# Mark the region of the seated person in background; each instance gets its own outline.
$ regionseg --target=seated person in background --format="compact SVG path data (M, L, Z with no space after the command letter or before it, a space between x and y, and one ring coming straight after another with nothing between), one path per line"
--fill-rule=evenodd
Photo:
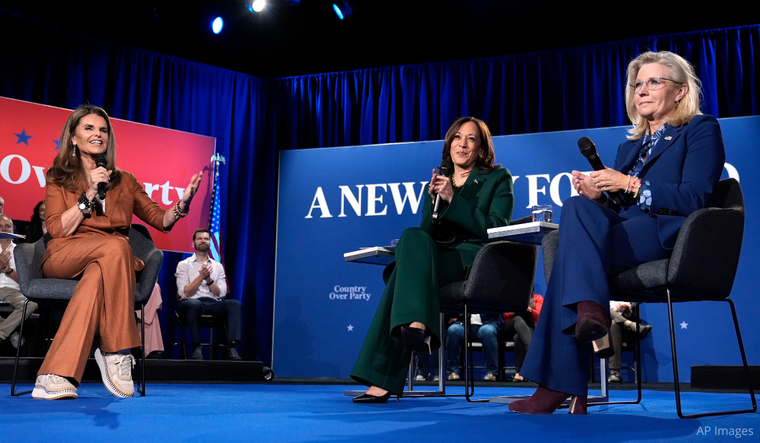
M485 381L496 381L499 369L498 364L498 343L497 336L499 329L498 315L470 314L470 335L482 344L482 348L486 364L486 370ZM446 355L448 380L459 380L461 353L464 340L464 326L463 321L455 321L448 327L446 339Z
M206 229L197 229L193 235L193 245L196 252L191 256L179 263L175 274L178 294L182 302L178 310L183 317L190 332L193 349L190 359L203 359L200 343L201 315L206 314L220 316L226 319L227 327L227 342L225 350L225 360L242 360L234 347L241 342L241 305L238 300L226 299L227 289L225 272L223 266L218 262L209 257L210 239L210 232Z
M140 322L144 322L145 338L145 347L144 351L147 358L161 358L164 349L158 312L162 307L162 299L160 285L156 283L149 299L143 309L145 316L144 320L141 317L141 310L135 310L135 314L138 320L138 332L142 333L142 329L139 325Z
M513 379L514 382L521 382L526 380L520 375L520 371L531 342L533 331L538 320L543 302L543 297L538 294L533 294L527 311L518 313L506 313L502 314L503 323L500 328L499 335L500 340L514 342L515 362L515 375Z
M9 303L13 310L6 319L0 319L0 343L7 338L16 349L23 344L23 340L16 329L21 321L23 304L26 299L21 293L16 270L13 252L15 245L10 238L5 239L0 239L0 301L5 301ZM0 232L13 233L14 228L12 220L8 216L0 214ZM29 300L25 317L28 319L37 308L37 304Z
M608 383L619 383L623 381L620 373L623 336L623 331L626 330L636 333L637 323L640 323L640 319L635 318L632 309L632 304L628 302L624 302L610 301L610 312L611 320L610 331L611 339L614 351L614 355L610 357L609 361L610 365L610 375L608 378ZM639 339L643 341L652 329L652 325L647 325L639 324Z
M35 207L32 215L31 222L27 227L25 233L25 242L29 243L33 243L43 237L47 232L47 226L45 220L45 203L44 200L38 203Z
M427 381L432 374L432 380L437 381L439 380L438 369L439 371L439 348L430 352L417 352L417 374L415 378L416 381Z

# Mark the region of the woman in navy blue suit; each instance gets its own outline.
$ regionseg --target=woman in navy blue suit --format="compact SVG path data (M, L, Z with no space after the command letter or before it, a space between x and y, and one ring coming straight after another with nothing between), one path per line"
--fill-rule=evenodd
M705 206L720 177L726 157L717 119L700 113L701 84L691 65L679 55L663 51L643 53L629 64L627 74L626 103L628 115L634 124L627 141L620 145L614 167L585 175L573 170L575 189L579 195L566 200L563 205L559 233L559 244L542 311L542 321L538 323L521 375L540 384L530 399L513 402L509 406L515 413L550 414L571 395L570 413L585 413L591 344L598 353L610 345L607 337L610 321L608 310L609 296L608 276L644 262L666 258L670 255L679 229L688 214ZM618 205L606 193L618 193Z

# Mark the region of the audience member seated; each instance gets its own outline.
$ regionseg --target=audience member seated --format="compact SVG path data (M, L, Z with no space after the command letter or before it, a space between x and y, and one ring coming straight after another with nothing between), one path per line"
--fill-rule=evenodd
M543 302L543 297L538 294L533 294L527 311L518 313L506 313L502 314L503 323L500 328L499 337L501 341L514 341L515 365L515 375L512 381L521 382L526 380L520 375L520 371L531 342L533 331L538 320Z
M640 323L640 319L635 318L632 308L632 304L627 302L610 301L610 312L611 320L610 331L611 339L614 351L614 355L609 358L610 374L608 378L608 383L619 383L623 381L620 373L623 336L623 331L630 331L636 334L637 323ZM639 324L639 337L641 341L647 336L652 329L652 325Z
M47 226L45 220L46 219L45 212L45 202L43 199L35 206L31 220L31 222L27 227L25 231L25 242L29 243L33 243L43 237L47 232Z
M16 329L21 321L23 304L26 299L21 293L13 253L15 245L10 238L4 239L0 238L0 301L8 302L13 310L4 320L0 318L0 343L7 338L16 349L23 344L23 338ZM13 233L13 222L8 216L0 214L0 232ZM37 308L37 303L29 301L26 316L27 320Z
M159 319L158 311L162 309L162 299L160 286L156 283L149 299L144 308L145 316L144 320L140 318L141 313L140 309L135 311L138 320L144 322L145 338L145 347L144 351L147 358L161 358L164 350L163 341ZM141 334L143 330L138 326L138 330Z
M482 345L482 349L486 363L486 370L485 381L496 381L499 369L498 364L498 343L497 336L499 329L499 320L497 315L471 314L470 319L470 329L469 333L473 340L479 341ZM460 364L464 339L464 326L463 321L455 321L448 327L446 339L446 355L448 380L460 380Z
M204 359L200 346L201 315L206 314L220 316L226 320L227 326L227 339L224 358L228 360L242 360L234 347L241 342L241 305L239 301L225 298L227 294L227 286L225 272L223 266L209 256L210 240L210 232L206 229L197 229L193 235L194 254L178 264L175 275L177 284L178 294L182 302L178 310L190 332L193 349L190 359Z

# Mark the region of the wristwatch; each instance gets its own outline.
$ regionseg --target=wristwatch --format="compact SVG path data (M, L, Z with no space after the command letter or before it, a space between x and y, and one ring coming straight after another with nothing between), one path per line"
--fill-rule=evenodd
M213 284L214 282L214 280L213 279L209 279L211 280L207 282L208 287L209 286Z
M93 205L93 201L88 199L84 191L80 196L78 200L78 204L77 206L80 211L86 216L90 214L92 210Z

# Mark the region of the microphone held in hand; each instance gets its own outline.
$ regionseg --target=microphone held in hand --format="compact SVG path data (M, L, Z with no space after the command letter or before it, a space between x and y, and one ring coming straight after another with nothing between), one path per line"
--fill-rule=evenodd
M97 154L95 161L97 167L102 167L107 168L107 159L105 153ZM98 185L98 196L101 200L105 199L108 183L106 182L99 182Z
M597 149L593 141L587 137L583 137L577 142L581 153L589 162L592 167L595 171L604 170L605 167L597 153ZM613 202L618 208L623 206L623 200L619 193L620 192L609 192L608 195Z
M442 175L446 177L450 177L453 171L453 163L449 160L443 160L438 168L439 170L439 175ZM438 219L439 213L440 203L442 199L440 194L436 194L432 214L432 218L434 221Z

